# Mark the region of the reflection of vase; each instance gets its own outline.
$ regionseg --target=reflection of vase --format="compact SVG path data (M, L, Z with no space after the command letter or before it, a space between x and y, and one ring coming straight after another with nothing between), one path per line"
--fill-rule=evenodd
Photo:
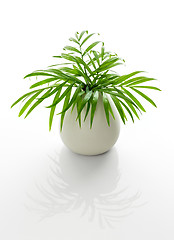
M85 155L96 155L101 154L109 150L116 142L118 138L120 130L120 123L118 114L114 104L110 99L110 104L112 108L115 117L115 121L110 113L110 127L106 120L105 112L101 95L100 94L98 101L94 118L92 128L90 128L90 112L88 115L85 122L83 120L85 116L86 112L86 108L82 109L81 120L82 118L81 125L80 129L78 121L76 121L77 113L76 107L71 113L71 108L66 112L62 131L60 134L62 140L67 147L74 152Z
M95 200L104 199L100 196L109 194L114 191L117 187L118 183L120 179L120 174L118 168L118 155L116 149L113 149L105 154L99 156L91 157L74 154L64 148L63 148L59 156L59 161L55 162L57 166L61 169L61 179L66 183L67 187L67 191L75 193L87 204L91 203L93 205ZM60 176L57 171L55 176Z
M29 193L28 195L32 202L27 208L38 213L42 219L53 216L57 214L69 213L78 209L81 216L86 216L89 221L97 221L102 228L106 226L110 227L114 226L116 222L131 214L139 197L138 193L135 194L129 193L128 189L120 184L121 177L118 165L118 156L115 148L105 154L93 157L79 155L72 153L65 148L62 148L61 152L54 157L50 157L52 161L46 183L42 184L35 184L40 195L38 199L34 194L33 198Z

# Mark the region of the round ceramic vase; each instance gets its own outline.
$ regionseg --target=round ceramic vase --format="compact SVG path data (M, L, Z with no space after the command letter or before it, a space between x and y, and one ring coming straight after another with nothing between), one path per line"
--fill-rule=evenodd
M110 150L117 140L119 136L120 128L120 124L119 115L113 102L109 97L109 101L113 111L115 117L115 121L110 113L110 126L108 126L104 109L102 96L100 95L98 100L96 109L93 121L92 128L90 128L90 111L85 121L83 121L85 116L86 111L86 107L82 110L81 117L81 128L80 128L78 120L76 122L77 115L77 111L76 106L72 111L71 107L66 113L64 119L62 131L60 133L61 138L64 144L72 151L79 154L86 155L97 155L101 154Z

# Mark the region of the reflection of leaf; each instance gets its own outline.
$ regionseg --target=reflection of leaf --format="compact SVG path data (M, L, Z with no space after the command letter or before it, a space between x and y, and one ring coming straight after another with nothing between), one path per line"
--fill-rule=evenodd
M128 188L126 188L119 190L120 174L116 170L116 176L114 176L114 182L115 180L114 188L112 191L104 193L101 192L95 193L89 196L88 195L84 195L79 191L71 187L71 182L67 181L62 170L61 166L58 161L52 158L54 165L50 169L51 174L47 179L47 186L41 186L36 184L37 189L42 196L42 200L35 199L29 195L29 198L35 203L35 207L31 208L30 209L36 212L43 218L51 217L57 214L63 213L67 213L75 210L80 209L81 213L81 217L83 216L87 216L89 221L97 220L101 227L113 227L116 222L125 217L129 215L136 206L136 200L140 197L139 193L126 197Z

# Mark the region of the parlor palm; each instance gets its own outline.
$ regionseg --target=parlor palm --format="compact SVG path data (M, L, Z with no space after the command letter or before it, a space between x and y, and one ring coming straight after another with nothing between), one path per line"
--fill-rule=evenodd
M77 112L77 119L81 127L81 121L85 121L90 112L90 127L92 127L99 95L102 96L105 114L108 125L110 125L110 117L115 118L108 96L112 99L124 124L128 121L127 115L129 115L134 123L135 116L139 119L140 113L145 112L145 108L136 97L139 95L156 107L156 105L153 100L141 91L146 89L159 90L157 87L147 85L147 83L155 80L154 78L150 78L143 75L143 71L137 71L127 74L121 76L114 71L114 67L124 63L124 60L118 57L117 54L106 51L103 42L99 41L95 41L89 44L88 43L96 33L89 34L87 30L80 33L76 32L74 38L69 39L72 44L64 47L62 54L54 57L59 59L60 63L50 66L44 70L37 70L25 76L24 78L37 77L42 77L43 79L38 81L30 86L31 91L25 94L12 104L12 107L21 101L25 102L20 111L19 116L25 113L25 118L41 103L46 99L52 96L54 97L52 103L46 107L50 109L49 124L49 129L51 129L53 118L58 104L63 100L63 105L62 109L59 113L61 116L61 128L62 130L65 113L71 108L72 112L76 106ZM81 114L85 107L85 115L84 119L81 119Z

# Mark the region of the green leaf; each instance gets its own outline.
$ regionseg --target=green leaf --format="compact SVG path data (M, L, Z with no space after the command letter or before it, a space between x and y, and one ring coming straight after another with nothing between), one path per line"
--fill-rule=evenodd
M129 108L123 101L119 100L120 103L122 104L129 114L134 124L134 120L131 110Z
M96 50L95 52L94 49L92 52L95 58L94 61L96 60L98 64L99 67L100 65L99 56Z
M29 77L38 76L44 76L57 77L55 75L48 73L43 72L39 71L41 72L37 71L32 73L31 73L25 76L24 79Z
M76 101L77 107L77 112L79 125L80 129L81 127L81 111L80 113L81 100L80 95L77 99L77 103ZM76 120L77 122L77 117ZM72 108L72 110L73 110L73 109Z
M115 105L122 120L125 125L125 120L126 116L122 107L119 101L115 96L111 96L112 99Z
M136 98L135 96L126 89L122 87L122 88L126 94L130 97L131 100L135 102L135 103L142 111L146 112L146 111L142 105Z
M40 90L29 99L22 108L19 113L19 117L22 115L27 108L36 98L43 90L42 88L41 90Z
M149 102L154 106L157 107L153 100L143 93L133 87L130 88L133 90L145 99Z
M79 43L76 39L71 37L70 39L69 37L69 40L74 42L78 44L79 46Z
M69 61L76 62L76 58L68 54L63 53L61 54L62 58L63 58Z
M99 96L99 94L97 90L95 93L93 93L92 103L91 112L90 124L90 128L92 128L92 127L94 116L96 109L97 103Z
M43 85L49 83L53 81L54 81L58 82L55 80L58 80L60 78L56 77L55 78L51 78L40 81L30 86L30 89L37 87L41 85ZM61 80L59 80L59 81L60 81Z
M73 103L71 112L73 112L73 110L75 106L79 100L79 98L81 103L81 97L86 94L84 93L86 92L82 91L80 92L79 92L76 98Z
M107 71L101 74L102 75L97 75L97 80L98 80L96 84L96 88L98 86L100 88L106 85L107 87L109 85L111 80L114 78L116 78L116 75L114 74L107 74L108 70Z
M90 34L82 41L81 46L91 37L96 33L91 33L93 34Z
M86 113L84 119L84 123L88 115L90 108L90 101L88 101L87 104Z
M36 92L38 92L38 90L33 90L35 91L29 92L27 93L22 96L18 99L16 99L18 100L14 102L11 106L11 108L14 106L26 97Z
M84 34L87 33L88 35L88 31L86 30L84 31L82 31L79 37L79 41L80 41Z
M45 98L50 92L51 90L50 88L41 98L37 100L29 110L25 116L25 118L39 105Z
M101 69L104 65L104 67L108 65L112 64L118 61L119 60L121 60L117 57L112 57L108 59L101 64L100 67Z
M82 73L79 69L75 68L63 67L59 69L63 70L62 71L76 75L81 76L82 76ZM74 65L73 64L73 66L74 66Z
M57 115L61 114L69 109L75 102L79 93L81 92L82 85L79 85L75 91L71 99L71 100L66 108L61 112L57 114Z
M49 67L47 68L52 67L63 65L72 65L72 63L59 63L61 64L56 64L48 66Z
M105 66L99 67L99 68L94 71L97 72L97 73L105 71L109 69L109 70L114 67L122 64L123 63L115 63L111 64L109 66L109 64Z
M104 42L102 43L101 52L101 58L103 62L104 54L104 50L105 50L104 46Z
M58 99L62 89L61 87L57 92L54 98L50 112L49 121L49 132L51 130L53 119L55 111L56 106L55 102L56 104L57 99Z
M71 51L76 52L80 54L82 53L77 49L75 47L69 46L65 46L64 49Z
M79 35L78 37L79 33L77 32L76 31L75 36L77 39L78 41L79 39Z
M90 65L91 62L94 68L95 70L96 68L96 67L94 62L92 58L88 52L87 54L90 60L87 65Z
M135 108L134 107L129 101L125 100L126 103L132 111L137 118L140 119L138 114Z
M147 78L145 79L139 80L127 85L128 87L136 85L150 81L155 80L157 79L151 78Z
M83 65L92 76L93 76L93 72L90 68L86 63L86 62L83 61L80 57L76 57L76 59L78 62L78 63Z
M62 131L63 123L65 115L66 112L64 111L67 107L70 99L71 93L72 88L67 94L65 98L62 110L61 118L61 122L60 131Z
M109 104L108 103L109 111L111 114L114 120L115 120L115 118L112 108L110 104L110 102L108 102Z
M90 99L92 95L92 91L90 91L87 93L86 94L82 100L80 105L79 108L78 115L76 121L78 119L83 109L86 104Z
M83 56L93 48L99 43L102 41L97 41L91 44L91 45L87 47L83 54Z
M136 107L138 106L129 98L122 93L118 93L114 92L111 90L107 88L108 89L98 89L98 91L104 92L110 94L112 97L112 95L122 99L126 101L127 101L132 104Z
M60 88L66 84L66 82L63 83L59 85L57 86L59 87L54 87L54 89L49 93L44 96L44 98L42 97L38 98L38 100L42 100L43 98L43 100L51 96L57 92ZM52 87L51 88L52 90Z
M132 72L132 73L121 76L112 81L113 84L116 85L117 85L123 82L133 76L142 72L144 71L134 71L136 72Z
M55 58L62 58L62 56L52 56Z
M61 101L62 101L62 100L68 93L72 88L74 84L75 83L72 84L69 86L67 88L58 99L56 99L54 103L51 105L46 107L46 108L50 108L56 105Z
M154 78L149 78L141 76L139 77L132 78L128 80L121 83L120 86L126 86L124 85L129 86L129 84L133 84L140 81L144 82L148 81L155 80Z
M82 81L75 77L75 76L67 74L66 72L66 74L64 73L59 69L50 69L46 71L48 72L52 72L56 74L61 80L69 80L69 82L73 82L76 83L74 82L78 83L82 83Z
M102 93L103 99L103 103L106 117L107 122L110 127L109 113L109 102L107 98L107 96L104 92Z
M156 90L160 91L162 90L156 87L150 86L134 86L134 88L144 88Z

